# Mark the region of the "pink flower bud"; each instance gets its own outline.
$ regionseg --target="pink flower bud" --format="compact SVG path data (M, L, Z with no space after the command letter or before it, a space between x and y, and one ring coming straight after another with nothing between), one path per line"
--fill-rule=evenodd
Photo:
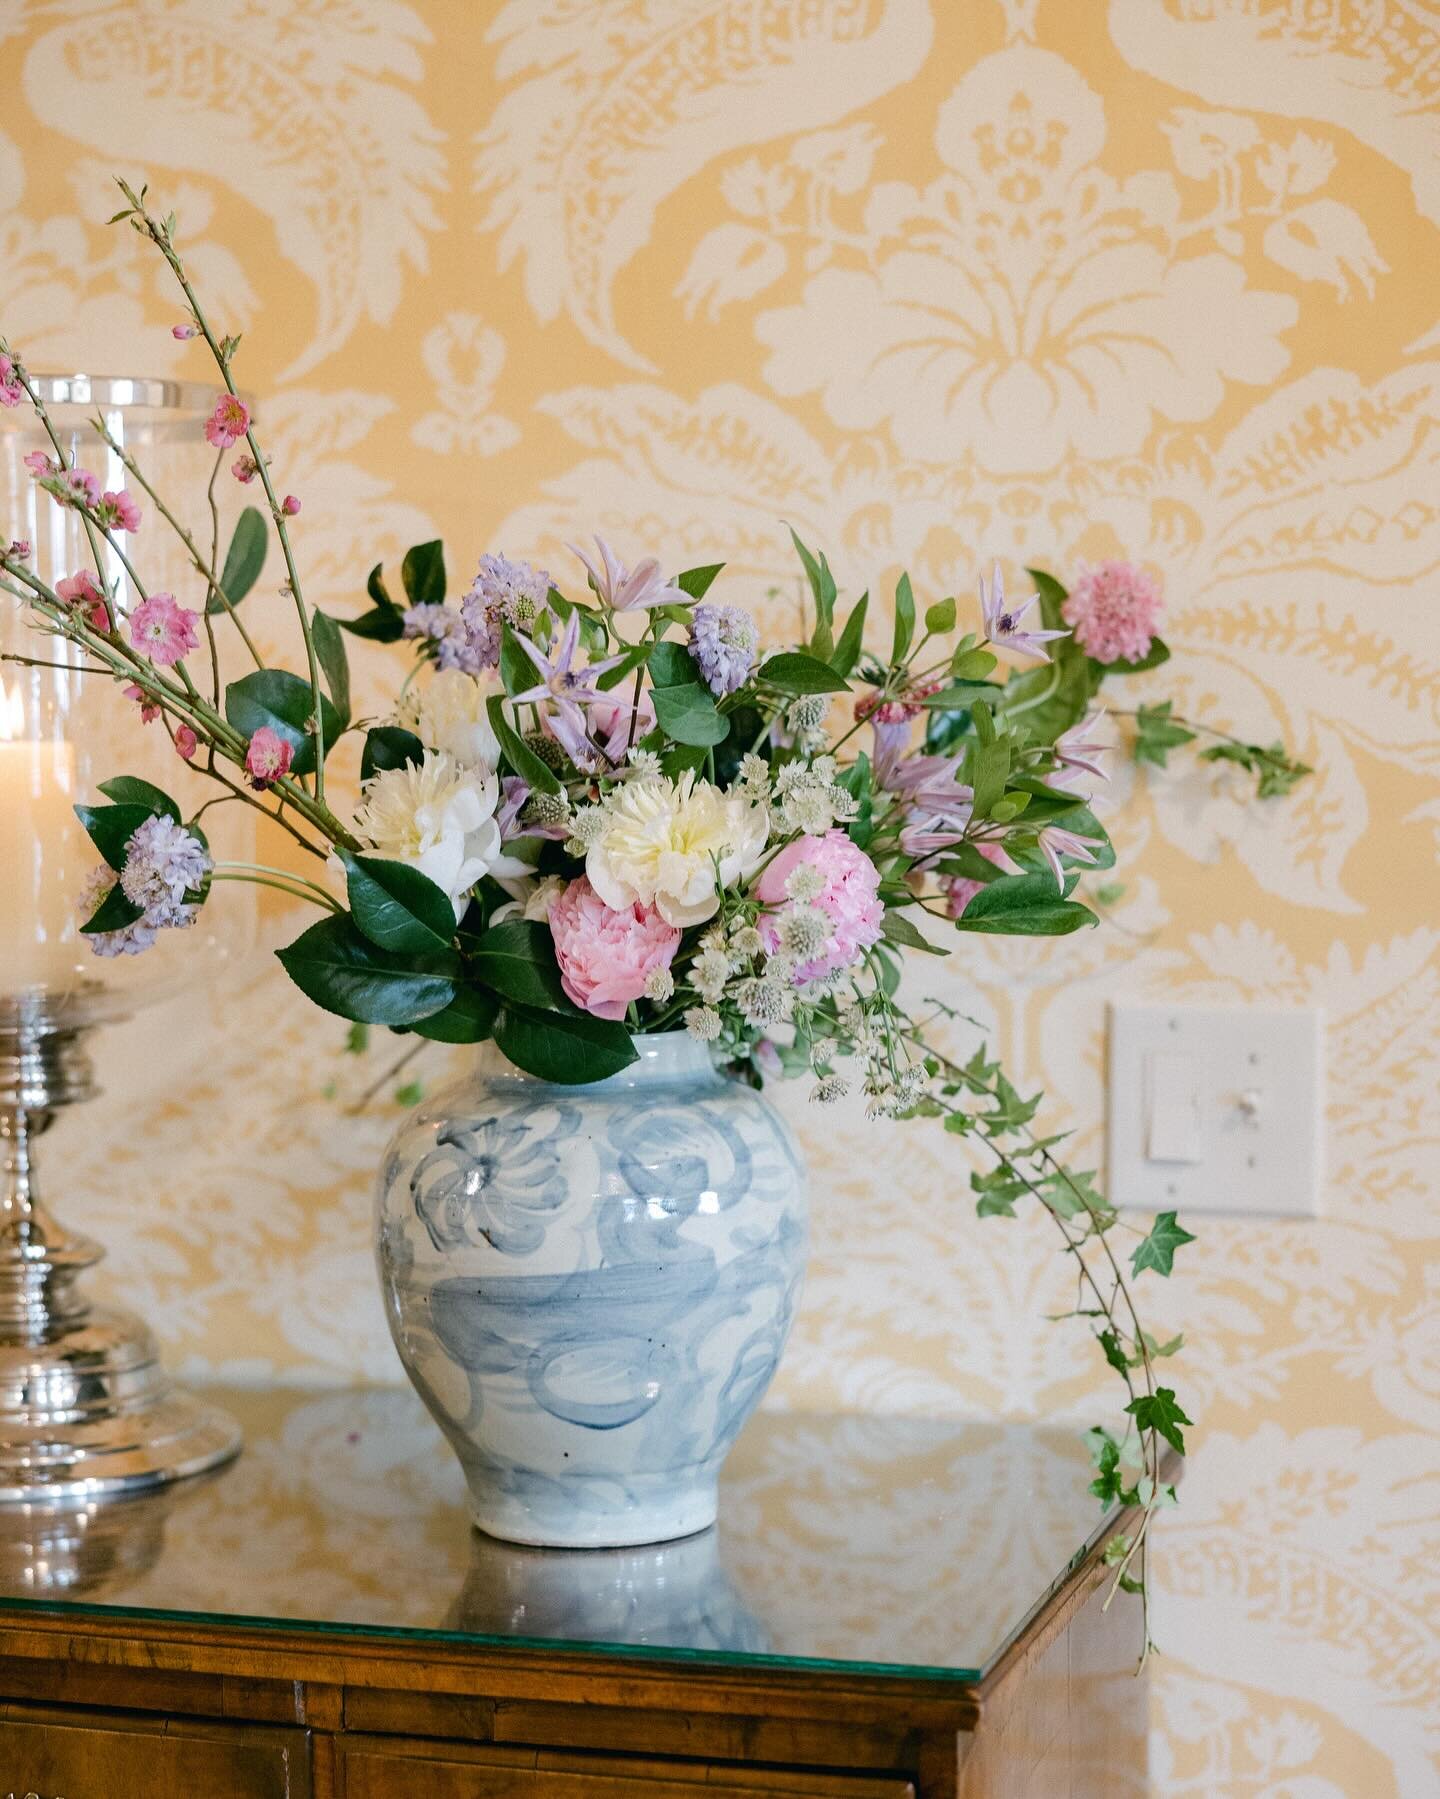
M197 751L198 741L194 730L188 725L182 723L176 727L173 740L176 751L187 762L193 759Z
M281 510L286 516L295 516L301 512L301 501L297 496L290 494L283 499Z
M11 541L8 551L8 555L15 560L23 561L30 556L32 545L28 539L16 539Z
M191 323L183 323L172 326L172 335L176 340L185 341L192 339L198 334L198 327Z

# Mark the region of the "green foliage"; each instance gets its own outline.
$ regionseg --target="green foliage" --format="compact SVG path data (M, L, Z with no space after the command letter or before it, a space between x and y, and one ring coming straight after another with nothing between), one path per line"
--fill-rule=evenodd
M367 581L367 591L373 603L372 609L353 620L340 620L341 628L362 639L385 643L397 641L403 637L403 612L392 599L384 582L381 565L377 564L371 571Z
M437 539L411 548L403 558L401 575L403 587L410 606L442 604L446 596L446 578L442 542Z
M452 952L430 958L399 954L380 948L361 933L347 915L333 914L310 926L293 943L275 953L291 979L315 1004L340 1016L367 1024L409 1026L442 1010L454 999L459 987L460 962Z
M522 647L517 635L508 623L502 623L499 671L505 694L511 696L535 688L540 678L536 665Z
M348 727L350 716L350 679L347 654L339 621L317 609L311 616L311 634L318 664L325 677L327 687L342 729ZM327 732L327 747L331 741Z
M955 628L957 617L957 604L953 595L935 603L928 607L924 615L925 630L932 635L946 635Z
M1153 638L1149 649L1143 657L1135 659L1117 659L1107 663L1101 663L1092 659L1092 666L1097 674L1121 676L1149 671L1162 665L1170 660L1171 653L1167 645L1158 637Z
M579 1012L538 1011L509 1002L500 1009L494 1025L493 1037L504 1054L516 1065L536 1078L564 1085L583 1085L618 1073L637 1059L626 1027Z
M1052 876L1036 874L1001 876L972 897L954 926L959 930L983 933L1033 936L1065 935L1098 922L1094 913L1079 903L1059 897Z
M472 973L506 1002L537 1009L576 1010L563 991L549 928L536 921L511 918L491 927L477 940L470 957Z
M703 598L725 565L721 563L699 566L682 572L676 579L676 585L693 600L699 600Z
M1158 1214L1150 1231L1133 1252L1131 1258L1133 1272L1136 1276L1147 1270L1152 1270L1167 1278L1172 1272L1173 1259L1176 1249L1195 1240L1194 1236L1178 1225L1176 1212L1169 1211Z
M1140 707L1136 715L1136 735L1132 752L1136 761L1166 767L1170 750L1194 740L1196 733L1171 720L1173 701L1167 701Z
M722 743L729 734L729 720L719 713L712 695L704 686L686 684L652 688L651 695L658 725L675 742L685 745L707 747Z
M309 682L285 670L267 668L255 671L225 688L225 712L228 722L246 739L266 725L291 746L293 753L292 772L298 775L314 770L316 746L312 726L315 699ZM321 694L321 719L327 753L341 733L341 720L330 700Z
M415 1034L431 1040L454 1044L466 1044L484 1041L491 1035L500 1003L495 995L483 989L463 985L447 1007L414 1023L409 1027Z
M903 665L913 639L916 616L916 607L912 587L908 573L902 573L896 588L894 611L894 627L890 662L893 668Z
M807 576L816 608L816 624L808 647L812 655L822 661L828 661L834 650L833 625L837 588L823 552L818 559L806 548L792 528L790 534Z
M929 942L918 928L903 912L892 907L885 911L882 922L882 934L887 941L937 956L946 956L949 952Z
M830 659L830 666L843 678L852 674L862 652L864 627L868 611L869 597L867 591L860 598L850 613Z
M117 882L105 896L96 910L87 921L80 926L81 934L92 935L122 929L138 921L144 914L144 907L129 900Z
M254 506L246 506L239 514L219 577L219 586L232 606L238 605L254 587L263 569L268 549L268 530L264 515ZM226 608L222 599L213 593L207 601L206 612L212 615L223 613Z
M169 817L175 824L181 821L180 807L164 791L148 781L135 776L117 776L99 783L99 791L109 799L117 803L141 805L152 815Z
M397 726L376 726L367 731L361 762L361 779L368 780L377 772L417 764L423 760L424 749L420 739L414 733Z
M1284 797L1302 779L1313 771L1311 767L1289 757L1282 743L1277 741L1268 747L1241 743L1224 743L1210 747L1200 752L1200 760L1235 763L1256 777L1258 799Z
M150 817L156 815L157 807L132 800L102 807L78 804L72 809L107 865L118 873L124 868L126 848L132 835Z
M555 794L562 792L562 785L555 773L521 739L505 717L503 695L493 693L486 701L487 716L505 759L515 774L527 781L531 788Z
M762 664L756 677L759 681L791 694L824 694L849 690L849 681L830 664L803 653L788 652L773 655Z
M347 894L354 923L372 943L389 950L424 955L438 954L450 949L455 932L455 914L450 898L420 870L404 863L341 849L336 852L347 874Z
M679 643L664 640L648 648L645 657L652 686L658 688L686 685L703 686L703 679L693 657L686 646Z

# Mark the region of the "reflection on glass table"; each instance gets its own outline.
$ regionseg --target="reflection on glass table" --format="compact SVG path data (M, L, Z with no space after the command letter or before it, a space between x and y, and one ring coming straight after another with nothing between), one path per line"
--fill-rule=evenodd
M100 1527L63 1508L0 1507L0 1608L40 1603L110 1616L135 1609L227 1619L265 1619L300 1629L480 1637L742 1661L754 1658L980 1678L1105 1525L1088 1490L1091 1471L1080 1426L761 1412L745 1431L724 1472L719 1526L678 1543L624 1551L541 1551L496 1542L469 1527L460 1472L418 1400L407 1390L225 1391L212 1395L242 1421L246 1447L237 1463L186 1488L109 1506Z

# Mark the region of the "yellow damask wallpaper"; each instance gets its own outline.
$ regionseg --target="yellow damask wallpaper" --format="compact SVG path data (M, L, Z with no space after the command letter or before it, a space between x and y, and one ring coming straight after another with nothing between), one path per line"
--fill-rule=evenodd
M1152 1777L1160 1793L1236 1799L1417 1799L1434 1791L1440 1696L1440 1309L1436 1286L1437 716L1437 399L1440 383L1440 13L1422 0L64 0L0 4L0 320L34 367L204 376L201 351L171 339L174 299L137 240L107 228L110 170L145 176L176 210L192 267L242 352L283 488L305 498L297 534L312 597L345 608L370 562L442 532L461 580L486 548L573 570L562 540L590 529L675 567L727 557L730 591L784 631L797 603L782 519L825 546L852 593L910 567L921 592L971 594L978 566L1132 555L1164 572L1175 661L1152 689L1261 741L1281 736L1319 772L1288 800L1250 805L1237 770L1120 771L1108 811L1128 887L1113 921L1051 965L1029 945L970 938L946 991L994 1022L1010 1061L1099 1155L1104 1001L1114 995L1321 1005L1328 1016L1328 1185L1317 1221L1207 1220L1174 1285L1150 1293L1159 1326L1191 1338L1182 1384L1198 1422L1183 1506L1162 1537ZM259 960L240 983L115 1030L101 1049L108 1094L57 1129L49 1158L71 1219L111 1244L110 1277L138 1292L188 1372L398 1380L369 1266L369 1180L396 1107L351 1120L324 1090L365 1084L279 973ZM929 1413L1088 1413L1109 1378L1081 1335L1037 1321L1069 1301L1039 1225L975 1220L954 1140L850 1117L821 1133L798 1104L819 1186L812 1280L775 1402ZM278 651L287 619L276 602L264 632Z

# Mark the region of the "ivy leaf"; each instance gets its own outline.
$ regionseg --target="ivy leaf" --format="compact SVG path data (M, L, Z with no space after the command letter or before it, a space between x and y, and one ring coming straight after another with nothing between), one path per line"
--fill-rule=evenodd
M696 600L702 599L725 565L721 564L699 566L682 572L676 579L676 585L690 598Z
M347 873L347 893L354 922L370 941L385 949L426 955L449 951L456 928L453 904L440 887L414 866L372 855L358 855L342 849L336 852Z
M549 928L540 922L511 918L491 927L477 940L472 953L473 974L506 1001L538 1009L575 1010L563 988Z
M498 1047L516 1066L542 1080L563 1085L586 1084L619 1072L636 1060L636 1051L624 1026L581 1012L534 1011L518 1004L506 1004L498 1013L493 1032Z
M219 578L219 586L234 607L251 591L262 572L268 549L268 532L264 516L254 506L246 506L239 515ZM218 595L212 594L207 601L206 610L212 617L227 610Z
M1108 1364L1117 1372L1124 1375L1129 1373L1130 1361L1121 1344L1118 1334L1112 1329L1107 1329L1098 1333L1098 1339L1104 1352Z
M1168 700L1151 706L1140 706L1136 716L1137 732L1133 748L1134 759L1140 763L1148 763L1165 768L1170 750L1194 740L1195 733L1171 721L1173 702Z
M177 824L182 820L178 804L155 785L139 777L129 776L118 776L99 783L99 791L114 802L144 806L152 815L168 817Z
M418 763L423 760L424 748L418 736L398 726L375 726L368 731L362 755L360 774L362 781L369 780L375 773Z
M821 694L849 691L849 683L831 664L799 652L784 652L770 657L759 668L757 679L791 694Z
M446 592L446 578L443 555L443 544L439 539L410 548L403 559L401 575L404 589L410 605L443 604Z
M317 1005L340 1016L370 1025L411 1025L444 1009L454 1000L459 986L460 959L451 953L435 958L401 957L370 942L347 915L334 914L310 926L296 941L275 953L291 979Z
M1158 1387L1154 1394L1141 1395L1125 1408L1126 1412L1134 1417L1139 1430L1154 1430L1182 1455L1186 1452L1180 1426L1194 1426L1178 1403L1173 1389Z
M1184 1244L1195 1241L1195 1237L1178 1225L1176 1211L1158 1213L1150 1232L1131 1254L1133 1274L1150 1269L1167 1278L1171 1273L1175 1250Z

